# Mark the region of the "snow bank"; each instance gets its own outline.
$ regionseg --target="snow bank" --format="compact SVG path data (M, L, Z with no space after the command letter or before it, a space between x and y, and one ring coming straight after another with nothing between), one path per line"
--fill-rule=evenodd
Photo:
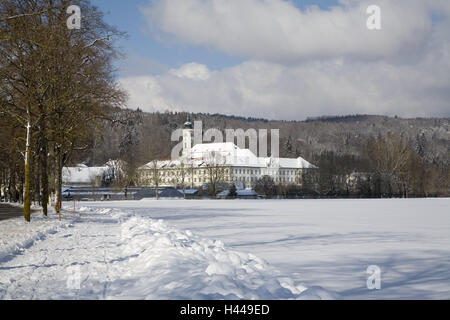
M312 287L319 286L338 292L341 299L450 299L450 198L435 199L351 199L232 201L207 200L187 201L159 201L147 202L133 201L90 203L90 207L112 207L124 211L163 220L183 230L189 230L206 238L220 240L233 249L251 253L267 261L283 274L311 289L302 296L320 293ZM378 265L382 271L382 290L367 290L367 268L372 265Z
M324 299L335 298L332 294L321 288L307 289L304 285L281 273L264 261L252 254L231 250L223 242L201 237L188 230L180 230L162 221L139 215L135 212L115 209L81 207L76 214L65 211L63 223L54 218L37 218L30 224L14 219L0 223L0 265L3 269L0 282L0 298L15 299L185 299ZM79 289L68 288L68 267L75 267L81 284ZM20 272L16 266L22 266Z
M142 298L142 294L147 299L294 299L307 288L300 285L295 286L286 279L280 278L278 272L264 261L253 255L227 249L223 242L201 238L193 234L189 230L183 231L170 227L161 220L146 219L141 217L133 217L122 223L121 238L125 244L123 248L124 255L130 257L125 278L134 279L132 288L128 293L118 294L115 298Z

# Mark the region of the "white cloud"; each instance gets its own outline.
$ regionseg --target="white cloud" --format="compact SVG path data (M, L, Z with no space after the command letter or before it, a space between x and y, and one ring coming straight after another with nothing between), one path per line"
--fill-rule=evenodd
M178 69L171 69L170 72L171 73L176 76L180 78L184 78L194 80L199 80L204 81L210 78L210 72L208 68L204 65L196 63L189 63L182 66Z
M144 12L161 30L175 35L184 42L210 46L226 52L250 56L249 60L239 65L221 70L211 70L199 63L190 63L155 76L132 77L122 78L121 83L130 93L129 106L149 111L166 110L218 113L286 120L295 119L300 120L310 116L364 113L394 115L409 117L422 116L450 116L450 1L426 0L369 1L382 6L383 32L368 31L365 27L367 1L341 0L342 6L325 11L314 8L302 13L289 2L278 0L156 0Z
M121 79L120 78L119 85L123 88L129 93L129 97L128 106L135 109L140 108L146 111L151 111L170 109L170 107L166 105L165 98L161 95L162 91L162 87L158 83L157 78L152 76L133 76Z
M450 61L447 50L439 55L430 55L418 65L404 65L398 66L382 61L367 63L336 59L308 62L291 66L259 61L248 61L240 65L219 71L211 72L208 80L203 81L187 78L181 78L170 72L153 77L123 79L122 84L131 93L130 107L137 107L149 111L164 110L219 113L275 119L303 119L309 116L364 113L409 116L437 116L450 115ZM443 63L435 66L436 58Z
M340 6L336 6L324 11L313 5L305 11L301 11L290 2L282 0L156 0L142 10L152 28L174 36L182 42L210 47L231 54L269 61L285 63L296 62L305 58L327 57L341 55L374 58L387 57L423 46L432 27L432 12L448 12L450 6L446 0L342 0ZM369 31L366 26L368 5L380 5L382 12L382 31Z

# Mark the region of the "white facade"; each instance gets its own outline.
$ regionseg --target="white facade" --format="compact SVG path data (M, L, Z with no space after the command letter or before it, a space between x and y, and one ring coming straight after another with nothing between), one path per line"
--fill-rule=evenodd
M104 166L100 167L89 167L83 164L79 164L74 167L64 167L62 171L62 179L64 185L79 186L100 186L102 182L102 178L105 174L112 173L116 178L123 175L123 171L124 163L119 160L109 160Z
M62 171L62 180L64 185L77 185L92 186L99 185L103 173L107 171L109 167L105 165L106 166L100 167L88 167L82 164L80 164L75 167L64 167Z
M270 176L276 184L295 185L302 185L302 170L315 167L302 158L284 158L258 157L248 149L241 149L233 143L219 143L199 144L192 146L193 138L192 124L188 121L183 132L183 150L182 155L178 160L157 161L151 162L139 168L140 185L155 186L157 180L159 186L173 186L200 187L205 184L219 182L240 184L250 189L258 180L265 176Z

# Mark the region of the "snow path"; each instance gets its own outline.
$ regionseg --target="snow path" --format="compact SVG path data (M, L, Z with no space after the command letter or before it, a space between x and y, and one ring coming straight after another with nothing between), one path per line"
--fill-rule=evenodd
M65 212L63 223L57 221L56 216L34 219L32 224L28 225L19 218L0 223L0 299L243 299L270 299L335 298L335 295L320 288L309 289L285 276L262 260L251 254L230 250L221 242L202 238L187 230L183 231L170 227L160 220L137 216L132 212L125 212L113 209L92 209L83 207L77 213Z
M54 221L39 221L39 228L43 224L48 223L53 226L46 230L37 232L37 236L33 237L21 248L21 244L16 245L16 249L12 256L3 257L4 263L0 263L0 299L39 299L76 298L81 296L77 290L68 293L67 284L68 277L77 266L86 271L82 282L87 281L93 274L103 282L108 278L109 267L107 261L111 260L117 252L117 241L120 237L120 231L117 231L109 217L91 214L83 218L74 214L69 214L64 218L72 221L68 223L64 222L59 225ZM102 298L105 294L105 287L99 285L89 289L93 297ZM19 225L23 222L16 221Z

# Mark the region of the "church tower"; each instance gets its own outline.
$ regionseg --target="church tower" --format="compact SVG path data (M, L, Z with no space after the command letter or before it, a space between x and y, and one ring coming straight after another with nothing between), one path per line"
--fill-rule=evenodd
M182 155L187 158L190 159L192 155L191 154L193 135L194 132L192 123L190 122L190 118L188 114L187 120L184 125L183 134L183 150Z

